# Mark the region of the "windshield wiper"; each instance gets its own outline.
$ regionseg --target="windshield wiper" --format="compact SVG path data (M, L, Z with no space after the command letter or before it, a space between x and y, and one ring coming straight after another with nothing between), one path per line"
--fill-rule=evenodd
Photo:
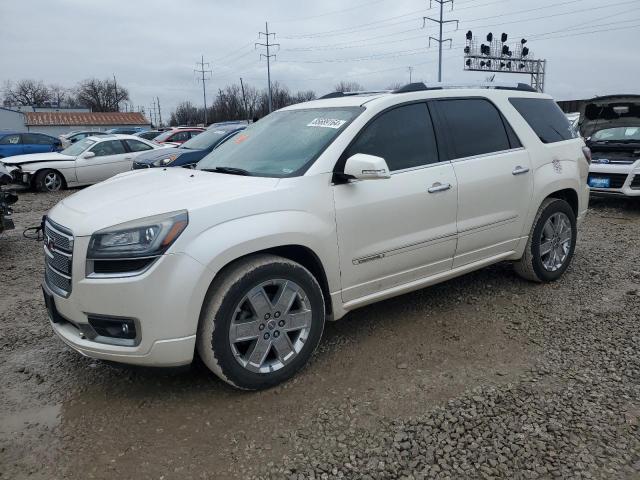
M251 176L251 173L249 171L239 168L224 166L218 166L220 167L202 169L203 171L229 174L247 176Z

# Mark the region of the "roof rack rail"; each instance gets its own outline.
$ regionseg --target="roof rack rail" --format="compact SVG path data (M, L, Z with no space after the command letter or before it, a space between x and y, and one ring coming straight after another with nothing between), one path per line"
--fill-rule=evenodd
M483 88L490 89L513 90L533 92L538 92L535 89L527 84L521 82L516 84L490 82L470 84L458 84L436 83L428 86L422 82L414 82L392 91L395 94L421 91L434 90L464 88Z
M343 92L337 91L326 94L317 99L326 99L343 97L348 96L365 95L370 94L389 93L391 90L374 90L370 91L361 91Z

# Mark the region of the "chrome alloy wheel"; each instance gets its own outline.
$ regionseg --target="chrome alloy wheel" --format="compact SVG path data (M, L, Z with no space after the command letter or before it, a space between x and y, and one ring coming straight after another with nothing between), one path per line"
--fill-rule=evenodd
M573 233L570 220L566 214L562 212L556 212L547 219L541 232L540 245L540 258L544 267L548 271L556 271L562 267L568 257L571 246Z
M62 185L62 180L60 177L60 175L55 172L48 172L44 178L44 185L47 191L59 191Z
M248 370L257 373L269 373L280 369L291 362L302 349L309 335L312 323L312 313L309 300L303 289L292 280L275 279L260 284L250 290L238 304L232 317L229 333L229 340L232 351L238 363Z

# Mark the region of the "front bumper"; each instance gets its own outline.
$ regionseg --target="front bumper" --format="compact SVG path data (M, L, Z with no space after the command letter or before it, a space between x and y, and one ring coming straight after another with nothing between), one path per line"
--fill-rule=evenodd
M191 363L194 353L198 320L206 288L200 284L206 269L191 257L183 254L168 254L161 257L146 271L137 276L124 278L86 278L84 274L84 261L88 239L76 236L74 250L72 284L71 294L66 298L55 293L45 282L43 288L53 304L48 306L51 326L56 334L69 346L83 355L94 358L130 364L163 367L179 366ZM123 317L134 319L138 330L139 340L135 346L126 346L104 343L91 338L84 333L91 328L88 321L90 316Z
M640 196L640 160L632 164L591 164L589 171L589 179L594 178L609 178L610 188L596 187L591 187L591 193L597 195Z
M19 167L4 165L10 174L12 178L12 183L14 184L30 186L31 185L32 173L30 172L25 172Z

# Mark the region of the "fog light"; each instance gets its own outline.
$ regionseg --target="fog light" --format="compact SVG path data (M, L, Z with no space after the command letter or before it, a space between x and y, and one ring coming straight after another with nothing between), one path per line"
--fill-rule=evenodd
M88 315L88 322L95 332L96 336L93 340L97 342L104 343L127 346L135 346L139 342L138 333L134 319L121 317L114 317L98 315Z

